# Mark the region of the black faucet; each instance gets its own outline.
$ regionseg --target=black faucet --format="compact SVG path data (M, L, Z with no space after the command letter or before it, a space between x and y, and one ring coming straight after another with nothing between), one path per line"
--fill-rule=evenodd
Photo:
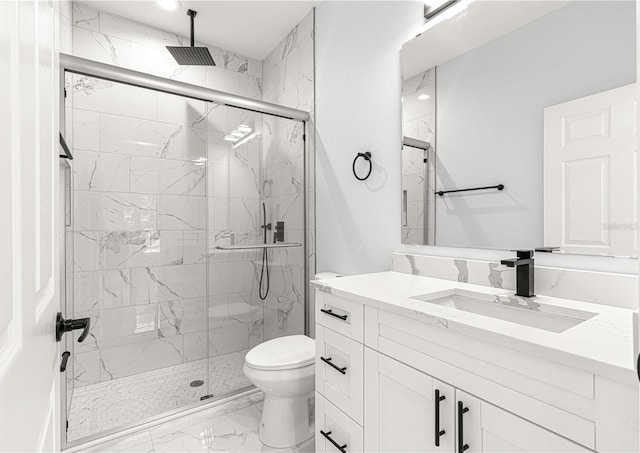
M501 260L501 264L505 265L508 267L516 267L516 296L529 297L535 296L534 291L534 267L533 250L517 250L517 258L511 259Z

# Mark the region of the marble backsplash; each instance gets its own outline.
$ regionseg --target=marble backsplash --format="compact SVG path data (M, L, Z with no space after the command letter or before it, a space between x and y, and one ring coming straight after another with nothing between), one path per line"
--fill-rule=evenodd
M638 279L636 275L578 270L541 266L535 266L535 290L537 294L633 309L638 309ZM515 270L502 265L498 262L474 260L415 254L391 253L391 270L394 271L486 286L515 290Z

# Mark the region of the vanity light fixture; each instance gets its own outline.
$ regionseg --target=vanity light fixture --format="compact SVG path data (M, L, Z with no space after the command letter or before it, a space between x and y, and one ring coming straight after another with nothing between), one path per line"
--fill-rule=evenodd
M156 3L163 9L168 11L172 11L177 9L180 5L180 2L177 0L156 0Z
M472 3L477 0L425 0L424 16L427 21L420 31L417 36L419 36L427 30L442 22L446 21L461 13L463 11Z
M424 8L424 15L425 19L429 20L456 3L461 0L426 0Z
M426 100L430 98L430 96L426 94L422 94L418 96L418 100Z

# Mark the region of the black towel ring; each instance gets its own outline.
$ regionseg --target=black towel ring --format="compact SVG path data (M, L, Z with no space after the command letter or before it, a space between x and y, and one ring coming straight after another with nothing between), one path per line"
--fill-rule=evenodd
M352 168L354 176L359 180L362 181L366 180L371 175L372 169L371 153L370 152L367 152L363 153L358 153L353 162ZM365 160L369 162L369 170L366 175L367 176L361 177L359 177L357 173L355 168L357 160L361 157L365 159Z

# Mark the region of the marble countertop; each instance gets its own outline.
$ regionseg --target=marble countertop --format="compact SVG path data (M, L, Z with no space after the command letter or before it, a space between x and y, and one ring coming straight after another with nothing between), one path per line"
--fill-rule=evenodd
M596 315L563 332L557 333L493 318L411 298L410 297L454 289L466 290L499 296L513 296L513 292L505 289L475 285L390 271L346 277L312 281L315 287L325 291L391 312L427 322L477 338L580 369L629 385L637 385L637 376L634 368L633 327L633 310L546 296L537 296L530 298L509 298L525 306L535 303L596 313Z

